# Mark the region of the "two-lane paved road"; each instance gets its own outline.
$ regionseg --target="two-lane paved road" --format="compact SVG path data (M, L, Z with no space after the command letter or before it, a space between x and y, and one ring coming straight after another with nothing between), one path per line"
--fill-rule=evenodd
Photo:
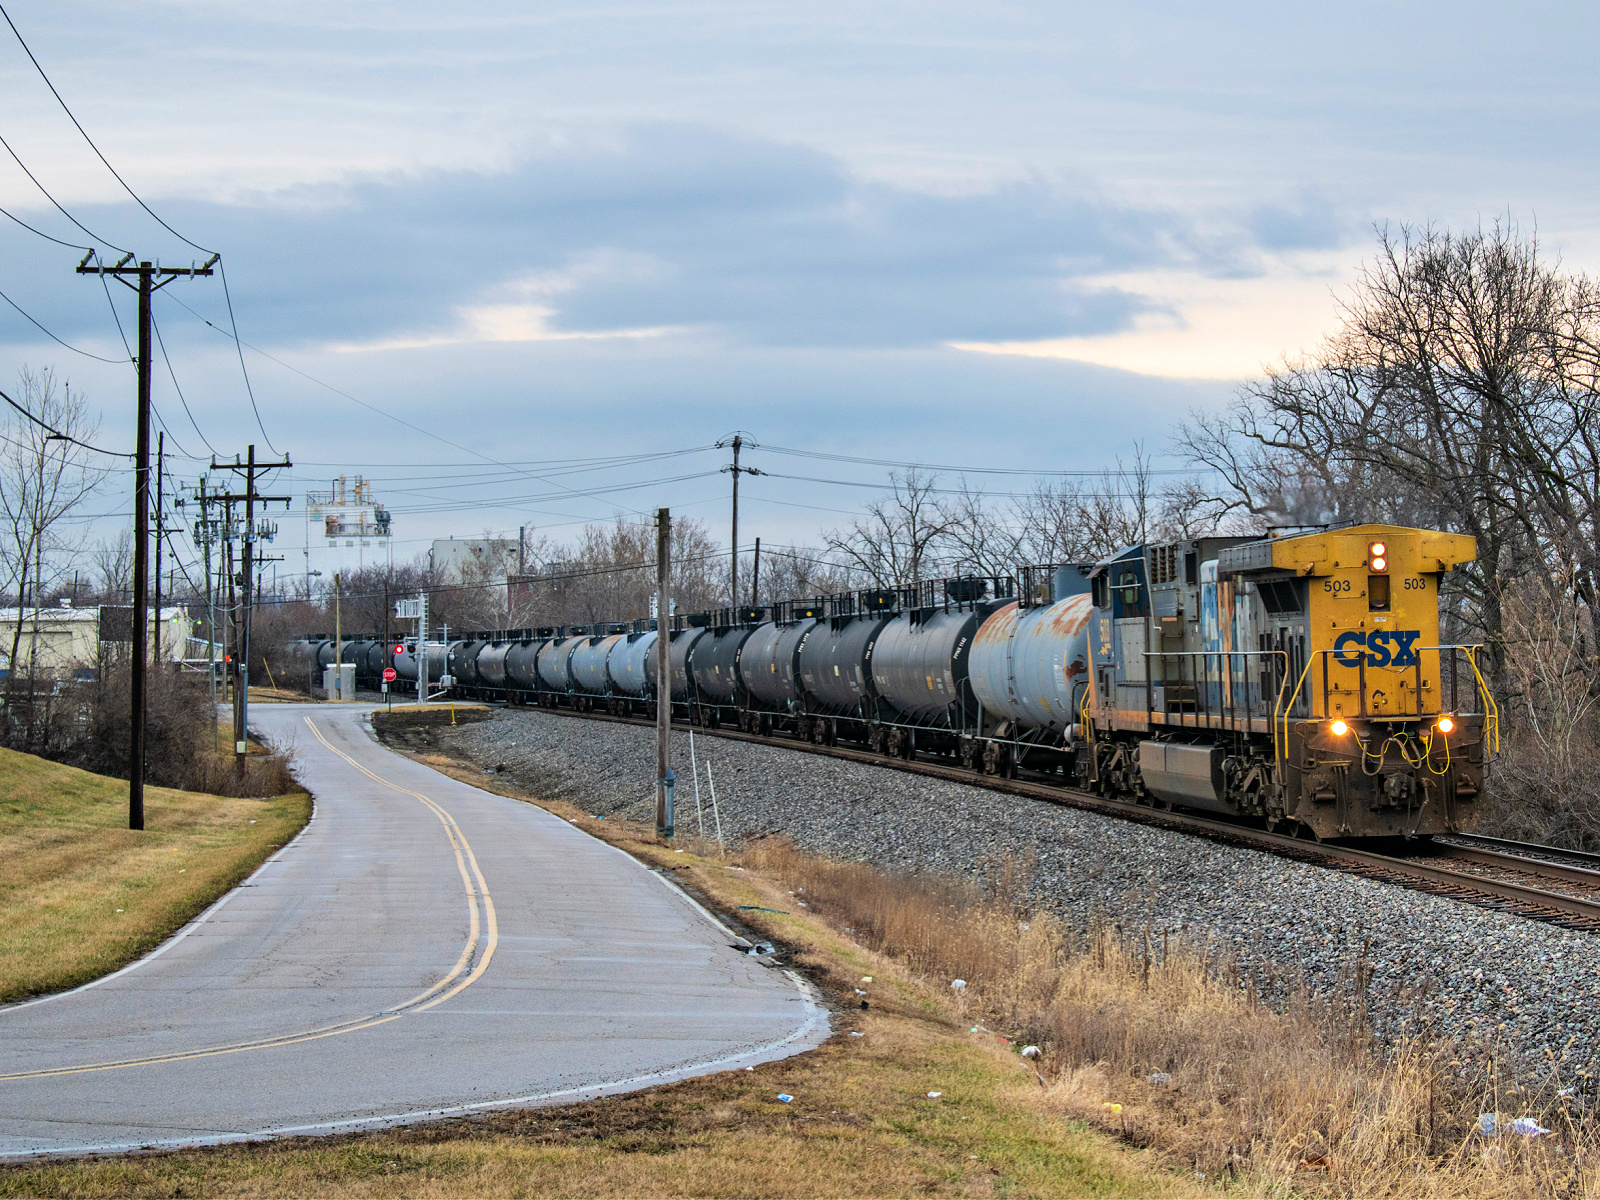
M827 1036L826 1015L798 980L731 949L727 932L657 874L543 810L462 784L379 746L369 733L366 706L263 705L251 714L262 734L294 746L298 773L317 798L312 824L247 882L149 958L84 989L0 1009L0 1157L235 1140L276 1134L332 1131L491 1107L577 1099L776 1058L813 1047Z

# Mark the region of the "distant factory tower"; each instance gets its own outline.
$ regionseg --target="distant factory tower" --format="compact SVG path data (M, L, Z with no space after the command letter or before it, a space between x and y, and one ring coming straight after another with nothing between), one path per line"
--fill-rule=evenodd
M360 474L353 477L341 475L332 481L329 490L307 492L306 499L305 569L308 587L318 591L317 583L326 588L334 572L347 574L368 566L392 566L391 513L374 499L372 484Z

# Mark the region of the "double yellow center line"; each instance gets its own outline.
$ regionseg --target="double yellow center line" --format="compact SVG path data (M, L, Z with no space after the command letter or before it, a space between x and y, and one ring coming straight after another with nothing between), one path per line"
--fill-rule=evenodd
M43 1078L163 1064L289 1046L372 1028L444 1003L476 982L487 971L498 944L497 916L490 893L469 842L451 814L432 799L381 777L329 742L309 716L304 719L312 734L323 746L375 782L418 800L440 819L453 850L469 907L469 929L466 943L455 965L446 975L419 994L376 1015L301 1032L243 1042L146 1057L0 1075L0 1082Z

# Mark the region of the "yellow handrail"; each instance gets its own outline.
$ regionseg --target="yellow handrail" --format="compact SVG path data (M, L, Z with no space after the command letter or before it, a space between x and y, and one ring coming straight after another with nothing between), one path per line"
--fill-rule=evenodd
M1287 705L1284 701L1284 689L1287 684L1287 670L1274 707L1273 722L1274 750L1275 760L1286 759L1290 710L1302 687L1309 671L1313 656L1308 655L1307 660L1294 690L1289 696ZM1279 721L1280 709L1282 714L1282 750L1279 745ZM1284 654L1287 661L1287 652L1278 651Z
M1492 736L1492 753L1497 755L1500 751L1500 716L1498 708L1475 660L1475 651L1483 644L1475 644L1470 646L1463 647L1466 651L1469 664L1472 668L1484 703L1486 718L1486 736Z

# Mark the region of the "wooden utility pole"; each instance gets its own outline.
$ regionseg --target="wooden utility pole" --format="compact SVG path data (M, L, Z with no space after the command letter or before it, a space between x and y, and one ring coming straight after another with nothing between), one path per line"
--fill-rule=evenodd
M258 538L270 539L276 532L276 526L263 521L258 527L255 516L255 503L281 502L288 508L292 498L287 496L263 496L256 489L257 478L264 471L293 467L287 456L281 462L259 463L255 456L255 445L250 444L246 461L219 464L212 460L211 470L243 471L247 487L242 495L226 494L219 498L230 504L241 500L245 507L245 518L240 532L241 550L238 583L242 597L243 613L236 629L236 652L232 672L235 685L234 727L236 772L242 777L246 769L248 726L248 688L251 618L255 581L254 567L263 560L257 554L255 544Z
M660 508L657 515L657 784L655 821L657 837L670 839L674 833L673 788L674 776L670 766L669 744L672 702L672 683L670 673L669 582L671 535L670 509Z
M129 252L113 266L88 265L97 252L91 250L76 268L77 273L112 277L138 293L137 419L134 486L134 557L129 774L129 829L143 830L146 722L146 670L148 643L149 495L152 327L151 300L153 293L179 277L209 276L220 255L214 255L203 265L181 268L159 267L148 261L133 262L135 256ZM126 277L137 277L137 283L130 283Z
M721 469L732 474L731 566L730 587L730 605L736 610L739 606L739 596L738 577L739 573L738 508L739 478L741 474L760 475L764 473L756 468L739 466L740 449L746 445L756 446L755 441L747 441L742 434L737 433L715 444L719 448L730 446L733 452L733 464Z
M761 540L759 535L755 540L753 576L752 581L752 589L750 597L750 604L752 608L759 606L759 575Z
M164 431L158 432L156 466L156 478L154 572L155 649L154 653L155 669L159 675L163 656L162 615L163 592L161 575L162 561L162 542L165 531L164 522L164 491L163 487L164 465Z

